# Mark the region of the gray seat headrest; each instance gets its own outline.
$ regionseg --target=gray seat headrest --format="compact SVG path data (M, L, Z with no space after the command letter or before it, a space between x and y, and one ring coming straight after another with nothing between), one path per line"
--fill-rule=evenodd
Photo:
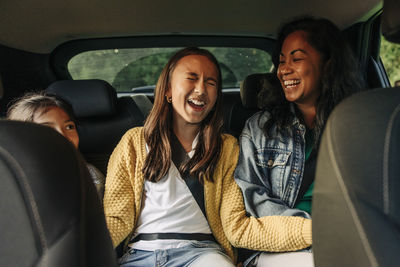
M52 93L60 97L69 102L73 109L75 116L79 118L98 116L106 116L115 114L117 97L115 89L108 83L106 81L93 79L94 80L64 80L55 82L46 89L47 92Z

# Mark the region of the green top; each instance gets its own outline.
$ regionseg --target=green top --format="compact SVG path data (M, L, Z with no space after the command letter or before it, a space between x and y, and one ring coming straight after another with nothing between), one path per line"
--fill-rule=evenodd
M296 208L305 211L310 214L311 214L312 195L313 191L314 183L313 181L312 183L309 187L300 201L295 207ZM308 129L306 130L305 139L306 144L305 151L305 160L307 161L312 151L313 147L313 131Z

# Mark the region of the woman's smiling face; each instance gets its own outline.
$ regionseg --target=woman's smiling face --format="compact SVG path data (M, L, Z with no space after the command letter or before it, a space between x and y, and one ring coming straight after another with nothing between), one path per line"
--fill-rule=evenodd
M213 108L216 102L218 93L218 70L214 63L204 56L200 55L190 55L184 57L178 61L176 66L172 73L168 91L167 92L167 97L172 97L173 115L173 120L177 123L181 123L198 124L202 122Z
M299 105L315 106L320 93L321 81L321 74L323 66L321 53L311 46L307 41L306 35L307 33L303 31L295 31L287 36L283 43L281 50L277 75L283 88L286 99Z

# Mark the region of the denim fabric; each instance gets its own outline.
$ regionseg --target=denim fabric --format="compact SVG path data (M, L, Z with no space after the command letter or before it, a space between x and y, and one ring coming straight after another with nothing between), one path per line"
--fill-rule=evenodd
M212 241L192 241L189 245L178 248L175 248L163 250L147 251L135 249L132 248L119 259L119 266L124 267L145 267L149 266L177 267L189 267L191 263L192 263L201 256L204 256L209 253L218 254L222 255L225 266L227 261L230 262L230 258L226 255L218 244ZM216 262L206 267L220 266L219 262ZM232 262L232 267L234 266Z
M240 151L238 164L235 171L235 179L242 191L245 203L247 213L253 216L258 217L273 215L292 216L298 216L310 218L309 214L301 210L293 208L299 191L303 176L305 157L305 133L306 129L296 117L293 121L287 136L276 132L276 125L272 126L272 130L268 138L264 135L263 127L266 121L270 119L270 113L266 111L262 111L255 114L247 121L240 137Z

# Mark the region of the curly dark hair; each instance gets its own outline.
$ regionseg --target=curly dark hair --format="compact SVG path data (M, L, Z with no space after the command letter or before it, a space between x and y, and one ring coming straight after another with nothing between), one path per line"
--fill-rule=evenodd
M359 91L365 84L356 59L350 47L342 35L341 31L329 20L322 18L306 17L297 18L283 25L279 31L275 50L272 56L272 60L275 67L275 74L278 68L280 52L285 39L290 34L297 31L302 31L306 33L307 42L322 55L323 67L321 74L321 90L319 98L317 99L315 125L313 130L314 134L314 143L318 145L320 137L328 117L335 106L346 97L355 92ZM267 110L271 113L272 117L263 127L266 135L270 133L271 128L273 124L277 124L277 130L283 133L287 133L294 116L290 109L290 103L286 99L280 84L273 93L276 95L272 103L267 99L263 100L261 107ZM301 121L303 118L297 109L297 115Z

